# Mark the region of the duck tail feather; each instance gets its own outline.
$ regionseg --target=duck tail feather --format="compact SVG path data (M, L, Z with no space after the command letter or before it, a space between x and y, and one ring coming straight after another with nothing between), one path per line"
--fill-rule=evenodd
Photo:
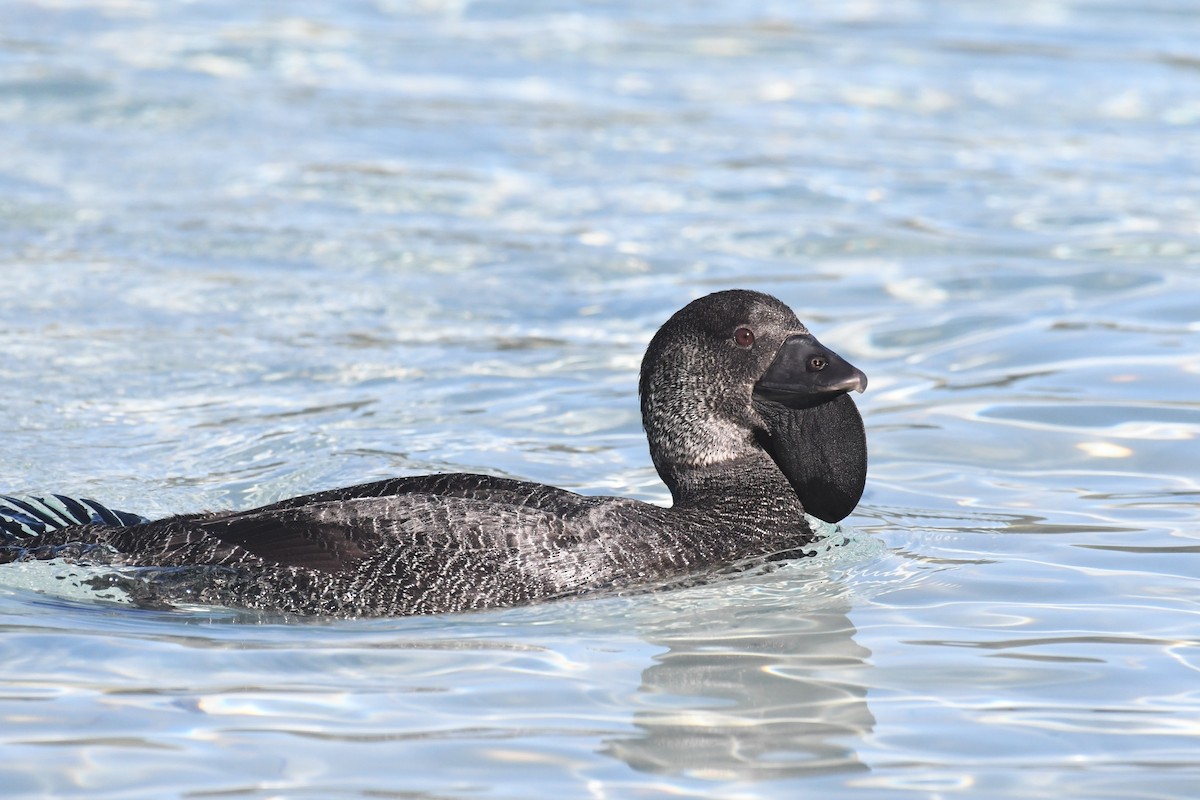
M0 495L0 540L17 541L41 535L51 531L74 526L94 524L113 526L128 526L149 522L147 518L128 512L111 509L94 500L73 498L55 493L44 497L36 496L19 497Z

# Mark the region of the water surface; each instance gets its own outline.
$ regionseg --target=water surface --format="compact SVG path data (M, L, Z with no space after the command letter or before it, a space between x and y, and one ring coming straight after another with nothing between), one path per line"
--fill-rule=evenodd
M6 568L0 579L0 781L12 797L989 797L1191 797L1200 778L1200 486L1196 442L1200 421L1200 14L1185 0L839 3L306 2L276 3L12 0L0 8L0 491L83 494L147 516L266 503L289 495L399 474L470 469L665 503L639 428L635 374L654 328L689 299L723 287L776 293L827 343L871 376L861 406L873 455L866 497L842 531L848 542L777 570L704 587L474 614L373 621L291 620L212 609L144 611L79 595L67 569Z

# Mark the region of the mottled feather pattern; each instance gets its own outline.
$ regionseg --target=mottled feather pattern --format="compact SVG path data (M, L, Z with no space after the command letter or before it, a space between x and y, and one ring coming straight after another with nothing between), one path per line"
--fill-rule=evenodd
M788 337L806 329L782 303L765 295L738 291L714 294L692 303L665 323L648 347L641 377L642 411L652 459L674 499L670 508L624 498L581 495L567 490L500 477L457 473L397 478L291 498L258 509L179 516L156 521L67 498L4 499L0 506L0 562L64 557L73 562L126 568L106 578L144 606L204 604L300 613L345 616L417 614L507 606L714 572L736 564L796 555L812 538L801 495L810 490L832 494L813 501L839 520L858 502L865 465L865 440L853 401L826 404L816 424L807 424L807 409L758 405L754 387ZM758 345L737 347L730 336L742 325L755 326ZM847 437L847 441L805 442L801 437L822 437L827 430Z
M48 531L22 553L25 558L49 557L58 547L74 546L73 561L150 569L125 574L119 583L146 606L194 603L343 616L411 614L513 605L605 588L627 587L665 575L704 571L753 554L765 556L810 536L794 498L776 509L778 528L747 530L737 523L737 510L727 509L729 534L720 535L722 517L702 508L681 517L676 511L623 498L592 497L554 490L555 508L547 508L548 496L539 486L498 478L497 493L532 506L484 499L491 478L475 475L436 476L457 494L410 493L331 500L324 492L317 503L295 503L276 515L257 512L180 517L126 527L90 525ZM362 487L369 494L408 486L393 481ZM637 537L609 535L614 525L645 530ZM748 510L761 499L748 495L737 506ZM408 485L429 488L438 484L423 480ZM92 546L80 553L79 542Z

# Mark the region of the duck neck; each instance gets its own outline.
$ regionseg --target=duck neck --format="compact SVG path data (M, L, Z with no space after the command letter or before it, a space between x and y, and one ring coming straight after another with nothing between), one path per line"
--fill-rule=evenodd
M765 452L758 451L725 461L700 467L677 467L659 468L660 476L671 492L675 509L702 509L710 513L732 513L743 519L767 518L789 523L803 519L803 508L794 490L778 467Z

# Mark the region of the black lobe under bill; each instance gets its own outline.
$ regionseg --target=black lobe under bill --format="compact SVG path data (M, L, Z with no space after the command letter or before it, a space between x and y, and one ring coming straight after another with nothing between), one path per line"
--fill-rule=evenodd
M838 522L852 512L864 492L867 468L867 451L864 426L856 406L847 393L851 391L863 392L867 384L867 376L810 334L796 334L787 338L754 388L753 403L766 428L758 432L758 440L790 482L807 513L830 523Z

